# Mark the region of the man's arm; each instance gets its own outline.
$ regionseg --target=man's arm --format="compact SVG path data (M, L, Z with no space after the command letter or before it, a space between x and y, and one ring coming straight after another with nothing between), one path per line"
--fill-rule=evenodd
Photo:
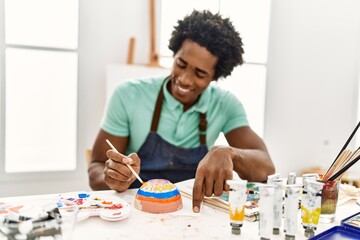
M216 146L212 147L205 157L200 162L198 166L195 178L193 190L193 206L194 212L198 212L200 209L200 205L205 195L208 197L214 195L218 196L222 194L223 190L229 190L225 180L232 179L232 171L236 171L240 178L250 181L262 182L267 180L267 176L272 174L275 172L275 168L273 164L263 140L249 127L242 127L233 130L226 134L225 136L230 146Z
M275 168L264 142L250 127L242 127L233 130L226 134L226 138L234 153L232 160L233 160L233 170L238 173L239 177L246 180L254 182L264 182L267 180L267 176L275 173Z

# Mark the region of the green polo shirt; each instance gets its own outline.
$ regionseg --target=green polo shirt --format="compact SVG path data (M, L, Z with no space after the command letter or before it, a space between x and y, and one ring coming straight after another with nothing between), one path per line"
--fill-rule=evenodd
M221 131L225 134L234 129L244 126L248 126L248 121L243 107L240 101L231 93L212 84L202 93L198 102L185 112L183 110L183 105L174 98L164 85L164 100L157 132L163 139L176 146L187 148L192 148L200 145L199 138L199 112L206 113L207 122L206 137L206 142L209 149L213 145ZM106 110L102 120L101 127L106 132L116 136L129 136L129 144L126 154L138 151L144 142L150 130L154 110L157 97L164 78L153 78L139 79L131 81L126 81L118 85L107 103Z

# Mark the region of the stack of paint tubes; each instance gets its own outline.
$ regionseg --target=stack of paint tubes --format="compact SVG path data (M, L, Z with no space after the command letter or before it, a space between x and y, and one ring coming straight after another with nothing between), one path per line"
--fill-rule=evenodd
M298 230L299 212L299 208L301 208L301 216L302 224L305 230L305 237L312 237L317 227L321 210L321 192L323 183L317 181L319 175L315 174L304 174L302 177L302 184L296 183L296 173L291 171L286 179L281 179L279 174L270 175L266 184L259 184L259 235L261 240L271 239L273 235L279 235L282 227L285 235L285 239L294 239ZM246 199L246 187L247 181L243 180L228 180L227 183L230 187L229 198L229 205L230 223L233 234L241 234L240 230L243 224L244 214L244 206Z

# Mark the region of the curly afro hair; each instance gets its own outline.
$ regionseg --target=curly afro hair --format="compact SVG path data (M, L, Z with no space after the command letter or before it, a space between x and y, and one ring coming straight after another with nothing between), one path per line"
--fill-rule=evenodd
M239 34L235 29L229 18L222 18L220 14L214 14L209 11L201 11L194 10L191 14L186 16L183 20L179 20L177 26L175 26L170 38L168 48L173 51L174 56L182 46L184 40L189 39L206 48L209 52L218 57L214 80L230 75L234 68L238 65L243 64L243 56L244 51L242 47L243 43Z

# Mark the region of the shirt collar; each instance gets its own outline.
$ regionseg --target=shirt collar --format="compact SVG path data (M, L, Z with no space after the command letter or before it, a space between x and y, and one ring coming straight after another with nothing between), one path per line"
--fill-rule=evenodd
M211 93L211 85L212 87L211 83L204 91L201 95L200 98L188 111L195 111L203 113L206 113L208 109L210 103ZM176 100L167 89L167 85L170 80L171 79L168 79L163 86L164 96L164 98L168 105L170 109L183 108L183 104Z

